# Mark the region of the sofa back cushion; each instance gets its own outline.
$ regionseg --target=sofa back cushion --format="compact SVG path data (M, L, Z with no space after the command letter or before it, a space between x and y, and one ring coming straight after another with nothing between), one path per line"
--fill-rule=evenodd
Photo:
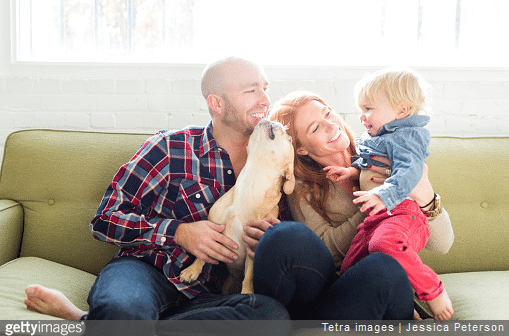
M0 174L0 199L15 200L23 205L24 213L24 228L20 255L38 257L57 262L96 274L113 255L117 247L95 240L89 230L89 222L94 217L103 195L117 169L131 158L138 149L150 135L44 130L25 130L10 134L5 145L4 158Z
M27 130L13 133L7 138L3 164L0 173L0 199L9 199L22 203L24 211L24 228L21 255L39 257L71 266L96 274L113 255L116 247L94 239L89 230L89 222L94 216L101 199L113 176L120 166L130 159L151 134L129 134L44 130ZM437 193L441 194L445 207L450 215L455 234L455 243L448 254L442 255L424 250L421 254L422 260L439 273L491 270L509 270L509 150L509 138L469 138L433 137L430 148L431 154L427 160L430 170L430 179Z
M429 176L436 192L441 195L445 207L450 215L455 235L455 242L448 254L440 255L427 251L421 252L422 260L439 273L467 271L500 270L509 270L509 210L509 137L460 138L446 137L434 137L430 146L431 155L427 160L430 171Z

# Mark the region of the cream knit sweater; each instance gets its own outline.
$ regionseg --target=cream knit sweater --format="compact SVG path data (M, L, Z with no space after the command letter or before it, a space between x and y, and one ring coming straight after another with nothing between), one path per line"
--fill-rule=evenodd
M293 194L288 196L288 201L293 219L306 225L319 236L328 248L334 259L336 267L339 271L341 264L356 233L357 226L365 219L365 214L359 211L359 206L355 205L350 197L342 188L335 185L331 182L330 195L327 209L332 219L340 221L340 224L331 223L327 221L316 212L303 197L300 202L301 213L295 203L295 199ZM452 245L454 240L454 235L448 213L444 209L440 215L427 221L430 229L430 236L426 248L432 251L440 253L447 253ZM296 183L302 183L300 180Z

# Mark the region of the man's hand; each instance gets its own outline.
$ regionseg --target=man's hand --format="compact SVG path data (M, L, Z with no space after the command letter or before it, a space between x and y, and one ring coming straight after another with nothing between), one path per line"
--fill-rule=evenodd
M360 211L365 212L370 209L370 213L374 215L380 211L384 210L386 208L381 199L376 195L372 193L365 191L357 191L352 194L358 198L353 200L354 205L355 204L363 203L362 207L361 207Z
M247 245L247 254L250 258L254 259L255 252L258 242L261 238L266 230L270 227L280 222L274 215L270 214L263 219L259 220L252 220L247 223L244 227L244 234L242 237L243 242Z
M360 171L354 167L350 167L346 168L347 167L333 166L328 166L322 169L327 172L326 177L334 182L338 183L349 178L355 177L358 178L360 173Z
M218 262L231 263L238 259L238 255L228 248L236 250L240 247L232 240L221 233L224 231L225 226L216 224L210 221L205 220L189 223L181 223L178 227L174 239L175 243L205 262L213 264L220 264Z

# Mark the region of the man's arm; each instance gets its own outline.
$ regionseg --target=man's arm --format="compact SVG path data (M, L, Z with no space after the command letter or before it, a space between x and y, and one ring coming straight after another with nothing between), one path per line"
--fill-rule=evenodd
M123 247L128 247L136 245L146 245L150 248L162 247L166 248L179 246L204 261L215 264L219 261L232 263L238 256L227 247L234 249L238 248L234 241L221 234L225 227L206 220L200 220L193 222L186 222L173 218L168 213L168 209L163 211L163 207L172 208L175 204L177 198L181 196L177 187L169 187L173 172L169 171L171 165L167 139L160 133L149 139L128 163L122 166L114 177L90 226L95 237L100 240Z
M168 155L164 137L160 133L148 139L145 143L128 163L124 164L116 173L104 196L96 214L90 225L91 230L96 239L123 247L142 244L149 245L172 245L175 233L181 221L165 217L153 210L158 194L168 183L168 172L162 168L168 165Z

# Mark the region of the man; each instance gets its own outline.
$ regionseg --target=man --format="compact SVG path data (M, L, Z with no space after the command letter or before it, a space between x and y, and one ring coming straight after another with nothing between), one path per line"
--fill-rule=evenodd
M235 184L236 178L246 162L249 137L257 123L267 115L270 102L267 92L268 83L264 72L258 65L243 59L231 57L208 65L202 75L202 92L208 104L212 120L207 127L190 127L177 131L161 132L148 139L132 159L120 168L106 192L95 217L89 226L97 239L120 246L120 252L100 273L89 294L90 311L86 313L74 307L61 293L38 286L28 287L26 304L29 309L68 319L106 320L111 319L156 320L168 318L177 319L237 320L246 319L288 319L286 309L276 300L260 295L218 295L226 275L225 263L233 262L238 256L228 248L238 249L235 242L220 233L225 228L207 220L207 212L217 199ZM192 262L192 255L208 262L198 280L190 284L179 282L179 272ZM244 239L254 248L263 231L276 219L265 221L255 221L248 230L251 236Z

